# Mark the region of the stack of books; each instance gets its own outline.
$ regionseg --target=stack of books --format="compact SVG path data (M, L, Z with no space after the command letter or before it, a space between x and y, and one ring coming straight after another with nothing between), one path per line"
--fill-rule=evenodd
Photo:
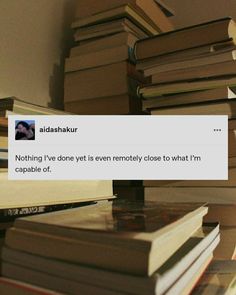
M235 22L231 18L227 18L205 23L160 35L149 39L138 41L135 46L135 51L138 62L137 69L142 70L145 76L152 78L152 84L139 88L139 93L143 100L143 110L149 111L152 115L205 115L203 114L227 115L231 118L235 117L236 96L233 88L236 84L235 56L236 28Z
M219 241L219 227L217 223L202 227L203 218L207 212L207 208L199 204L146 204L135 202L128 203L115 200L113 201L77 209L73 209L41 215L21 218L15 221L14 226L7 231L5 243L2 255L2 275L7 278L68 294L98 295L133 294L145 295L150 294L187 294L192 290L212 259L214 250Z
M168 19L154 0L105 0L101 1L89 0L80 0L78 3L77 20L71 25L74 30L74 38L78 45L71 49L70 56L65 63L65 75L64 96L65 110L73 113L87 115L108 115L141 114L141 101L137 96L137 86L147 81L140 72L137 71L133 57L133 49L135 41L173 29Z
M146 40L138 41L136 45L136 56L138 60L138 69L142 70L145 76L151 76L152 84L144 86L138 90L143 99L143 109L154 115L228 115L229 119L229 180L223 181L144 181L145 191L145 200L154 200L174 202L194 202L205 201L210 203L209 215L205 220L219 220L222 227L222 236L221 243L216 253L217 259L231 259L235 257L236 237L235 217L236 203L235 197L236 187L236 96L234 87L236 83L236 64L235 60L236 46L236 24L230 17L159 35Z

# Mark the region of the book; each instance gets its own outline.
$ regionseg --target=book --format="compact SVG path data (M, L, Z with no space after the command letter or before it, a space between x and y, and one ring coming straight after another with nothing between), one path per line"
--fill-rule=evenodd
M111 20L122 18L127 18L132 21L132 22L143 30L150 36L155 35L161 32L160 28L155 24L144 14L142 10L138 9L135 7L128 4L127 5L119 6L119 7L108 10L83 18L77 20L72 24L72 28L74 29L80 27L90 26L96 24L107 22Z
M169 53L139 61L137 61L137 69L143 71L150 68L156 67L162 65L168 65L173 63L186 61L195 60L198 58L204 58L208 56L212 57L215 56L220 55L227 52L232 51L236 49L236 47L231 38L230 40L220 43L205 45L184 50Z
M162 31L168 31L173 29L173 26L170 21L165 15L157 4L154 0L112 0L114 1L106 0L101 1L87 0L89 1L84 0L80 1L78 7L76 11L76 18L84 18L98 13L104 11L111 9L130 3L133 7L137 7L143 11L158 28ZM165 11L169 11L169 9L165 9Z
M157 64L158 65L153 64L153 65L146 69L144 69L144 74L146 77L156 74L154 75L165 72L164 73L172 71L188 69L193 69L196 67L208 65L209 66L220 63L232 62L235 61L236 57L236 50L232 50L234 51L226 51L214 53L211 53L207 55L200 56L190 59L185 59L180 61L167 63Z
M94 52L97 52L103 50L119 47L123 45L127 45L128 47L133 48L135 43L138 39L134 34L126 32L122 32L115 34L103 37L104 38L96 38L93 40L88 41L90 42L80 42L79 46L76 46L70 49L70 56L71 58L87 54Z
M97 40L105 37L124 32L129 33L135 36L139 39L144 38L148 36L148 34L136 25L129 20L125 18L120 18L122 19L118 19L112 20L106 23L97 24L86 27L78 28L75 30L74 37L75 41L83 42L82 43L87 42L91 42L95 39Z
M193 91L216 88L224 86L235 86L236 84L236 76L231 77L223 76L225 77L220 77L213 79L205 79L192 81L171 83L157 84L155 84L141 88L138 91L139 95L143 96L144 98L148 98L157 96L161 95L179 93L183 93Z
M128 61L132 62L132 48L129 47L125 45L121 45L123 46L98 51L87 54L74 57L66 58L65 65L65 73L70 72L82 70L111 64L120 62L124 61Z
M0 182L2 194L1 195L0 209L6 209L22 207L30 207L46 205L55 205L69 203L85 202L90 201L106 199L113 197L112 185L112 181L18 181L16 180L8 181L8 173L4 170L0 169Z
M206 202L216 204L221 204L236 205L235 193L236 195L236 187L145 187L145 201L150 202L150 201L163 202L198 202Z
M211 248L213 243L217 243L219 236L219 225L213 224L200 229L194 233L179 250L172 255L151 277L144 277L108 271L96 268L92 268L77 264L69 263L64 261L47 258L4 247L2 252L3 262L3 275L11 277L17 277L20 275L16 272L11 272L5 267L5 263L10 264L14 264L29 271L31 269L44 274L46 268L48 276L53 276L57 281L61 280L69 280L86 285L91 285L99 288L103 288L105 292L111 290L120 294L129 294L140 295L153 294L157 295L162 294L168 290L172 286L181 279L181 275L191 267L192 263L196 262L203 253ZM53 289L61 291L60 287L56 289L60 283L53 286ZM69 292L69 286L64 286L64 291ZM41 285L48 285L44 282L40 281L36 282ZM88 291L84 291L86 295Z
M236 227L232 227L222 226L220 228L220 242L214 253L214 258L217 260L233 260L236 254Z
M236 290L236 261L230 260L213 260L209 266L201 279L196 287L193 291L192 295L198 295L219 294L224 294L231 295L235 294Z
M141 114L141 99L137 97L127 94L122 95L118 95L107 97L101 97L82 100L75 101L71 102L65 102L65 110L69 112L74 113L78 115L120 115L137 114Z
M212 89L201 90L190 92L183 93L179 94L175 94L159 96L151 98L148 98L142 101L142 107L144 111L153 109L157 108L168 107L173 107L182 105L186 105L195 103L199 103L225 100L228 99L235 99L236 95L234 91L229 88L228 86L223 86L225 87L221 87Z
M70 262L93 266L113 271L118 271L135 275L151 275L176 251L186 242L193 233L202 226L202 221L203 217L207 212L207 208L197 205L188 204L174 205L146 204L135 202L113 202L111 207L108 203L75 209L35 216L16 219L13 227L7 231L6 235L5 244L11 248L51 258L64 260ZM49 246L55 244L57 248Z
M35 285L28 284L21 281L18 281L7 278L0 277L0 291L1 295L10 295L8 294L15 295L60 295L60 293L54 291L39 287Z
M140 83L140 80L144 81L142 75L135 70L135 66L129 63L125 62L120 62L114 64L88 69L81 71L66 73L65 77L64 88L64 101L65 103L74 101L83 100L101 97L105 97L123 95L129 94L130 95L136 96L137 92L137 87Z
M210 78L224 76L235 76L236 72L235 70L236 62L235 60L229 62L210 64L209 66L208 64L201 66L187 68L178 70L170 71L165 72L152 75L152 83L155 84L171 82L182 81L186 80L188 81L196 79Z
M50 108L41 106L27 102L15 97L9 97L7 98L0 98L0 116L6 116L7 112L7 110L10 111L14 112L15 114L30 115L66 115L67 113L63 111Z
M168 108L159 108L151 110L151 114L154 115L228 115L229 119L231 119L236 117L236 100L228 100L224 101L223 99L223 101L207 103L192 104L174 107Z
M143 40L137 42L135 48L135 55L137 60L141 60L152 57L173 52L196 47L205 45L210 44L214 44L220 42L225 41L232 38L235 44L235 25L234 21L230 18L224 18L204 23L161 34L151 38L147 38Z

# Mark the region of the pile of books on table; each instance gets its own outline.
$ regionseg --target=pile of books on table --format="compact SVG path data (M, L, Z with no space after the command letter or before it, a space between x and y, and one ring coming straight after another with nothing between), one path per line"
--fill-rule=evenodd
M64 294L82 294L86 295L109 294L188 294L194 287L213 258L213 252L219 242L219 226L215 223L203 225L203 218L207 213L207 208L200 204L171 204L128 202L123 202L116 200L90 206L17 219L12 228L7 231L2 257L2 268L3 280L9 279L14 280L15 289L23 287L25 283L35 286L48 289ZM4 282L5 291L9 290L8 285ZM0 280L0 285L4 284Z

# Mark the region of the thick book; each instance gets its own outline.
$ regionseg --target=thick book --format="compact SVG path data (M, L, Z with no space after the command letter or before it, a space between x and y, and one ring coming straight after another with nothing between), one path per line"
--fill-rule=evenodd
M126 5L120 6L116 8L104 11L91 16L76 20L72 25L72 28L84 27L93 25L101 23L108 22L115 19L124 18L124 17L129 19L130 20L136 25L146 32L149 36L152 36L160 33L161 32L160 28L150 21L150 19L144 14L142 10L138 9L135 7L128 4Z
M71 48L70 53L70 57L72 58L77 56L86 55L93 52L97 52L103 50L119 47L125 45L131 48L133 48L135 43L138 39L134 34L126 32L123 32L107 36L103 38L95 39L88 42L82 42L77 46Z
M227 86L223 86L225 87L218 87L220 88L202 90L184 93L178 94L167 95L159 96L143 100L142 103L142 108L144 111L148 111L153 109L165 107L172 107L184 105L188 105L194 103L198 103L218 101L229 99L236 99L236 93L231 89Z
M135 275L151 275L160 267L187 241L194 232L202 226L203 216L207 214L207 208L203 206L188 204L151 204L140 202L113 202L111 207L111 202L77 209L68 210L36 216L20 218L15 221L14 227L8 230L6 236L6 245L11 248L43 256L96 267L113 271L118 271Z
M224 294L231 295L236 294L236 260L214 260L209 266L201 279L193 291L192 295L199 295L220 294Z
M152 75L152 83L154 84L159 83L163 83L179 81L189 81L197 79L210 78L216 78L222 76L235 76L236 74L236 62L235 60L227 62L213 64L187 68L178 70L165 72Z
M10 97L6 98L0 98L0 116L6 116L8 110L16 114L29 115L65 115L69 114L63 111L50 108L41 106L27 102L15 97Z
M89 99L81 100L70 102L65 102L65 110L72 113L79 115L127 115L140 114L142 106L140 98L127 94L122 95L118 95L106 97L101 97Z
M1 196L0 197L0 209L6 209L22 207L30 207L46 205L56 205L70 203L85 202L106 199L113 197L112 181L72 181L18 181L16 180L8 181L8 173L4 169L0 169Z
M64 88L64 103L70 102L89 99L101 97L106 97L122 95L127 95L125 94L136 96L137 94L137 89L138 85L140 85L142 81L145 81L141 73L137 72L134 65L125 61L117 63L89 69L74 72L66 73L65 77Z
M161 34L157 36L151 38L147 38L136 43L135 50L136 59L140 60L148 58L177 51L215 43L225 41L232 38L235 44L236 38L236 26L234 21L230 18L225 18L223 19L216 20L209 22L200 24Z
M83 70L96 67L112 64L120 62L127 61L134 62L133 59L133 52L132 48L131 48L126 45L122 45L122 46L107 49L78 56L66 58L65 65L65 73L70 72Z
M146 295L160 295L164 293L177 282L182 279L182 275L191 268L192 264L197 262L203 253L206 251L210 254L213 245L217 243L219 239L219 224L211 224L200 229L196 232L185 242L181 248L177 251L150 277L144 277L108 271L96 268L92 268L59 260L47 258L40 256L4 247L2 251L3 267L3 274L12 277L18 277L19 273L8 271L7 266L5 269L5 264L14 264L22 268L26 268L28 272L32 269L33 271L40 272L45 274L45 280L38 283L46 286L46 272L48 275L47 280L49 281L52 275L58 282L53 288L61 291L59 282L60 280L67 280L104 289L104 292L110 290L121 294ZM69 292L69 286L64 285L63 291ZM89 289L84 294L88 293Z
M145 98L149 98L162 95L171 94L183 93L207 89L213 89L215 88L227 86L232 87L236 86L236 76L222 76L224 77L220 77L213 79L206 79L190 81L176 82L172 83L154 84L144 87L138 89L138 94Z
M168 202L172 203L181 202L179 203L186 202L206 202L216 204L223 204L234 205L236 204L236 200L235 196L236 192L236 187L145 187L145 201L150 202L152 201L157 202Z
M76 18L83 18L111 9L118 7L122 5L128 4L128 3L135 7L135 6L142 10L159 29L164 32L172 30L173 26L170 20L166 17L164 13L157 3L153 0L105 0L101 1L87 0L80 0L78 7L76 11ZM168 10L170 9L165 9Z
M235 61L236 57L236 50L229 50L231 51L226 51L214 53L209 53L211 54L195 57L191 59L186 59L181 61L166 63L159 64L151 66L148 68L144 69L144 74L146 77L159 74L168 72L173 71L188 69L193 69L193 71L195 67L205 66L206 65L210 66L219 63L226 63Z
M133 35L137 37L136 38L140 39L144 38L148 36L148 34L136 25L129 20L125 18L120 18L122 19L117 19L107 22L109 23L104 23L92 25L87 27L77 28L74 34L74 38L76 42L77 41L82 42L82 45L85 42L94 42L92 41L97 40L100 38L115 35L113 34L123 33L125 32Z
M175 52L170 53L143 60L137 62L137 69L143 71L150 68L165 64L170 64L172 63L185 61L203 57L216 55L225 52L236 49L236 47L233 42L232 39L227 40L227 41L220 43L205 45Z
M159 108L151 110L151 114L154 115L228 115L229 119L236 118L236 100L230 100L224 101L223 99L223 101L208 103L191 104L187 105L179 106L168 108Z

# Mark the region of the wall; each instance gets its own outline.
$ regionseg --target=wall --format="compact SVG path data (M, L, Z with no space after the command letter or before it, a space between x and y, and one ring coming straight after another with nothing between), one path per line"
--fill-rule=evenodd
M68 54L69 49L72 44L72 33L70 29L70 25L74 18L75 4L76 0L0 0L0 7L0 97L15 96L28 101L45 106L50 106L58 108L62 108L63 94L63 81L64 59Z
M236 20L236 0L163 0L163 2L169 6L174 10L175 16L171 19L176 28L180 28L186 26L208 21L219 18L222 18L227 16L231 16Z

